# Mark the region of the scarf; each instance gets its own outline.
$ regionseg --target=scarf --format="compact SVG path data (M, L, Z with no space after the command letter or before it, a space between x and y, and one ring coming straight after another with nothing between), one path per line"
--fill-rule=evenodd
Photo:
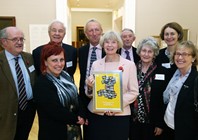
M70 76L67 72L63 71L60 74L60 79L55 77L55 76L51 75L53 74L47 73L46 75L49 80L53 82L53 83L56 87L57 88L57 92L60 102L63 106L64 107L68 108L71 111L76 111L78 107L78 93L77 88L73 82L72 78Z
M139 88L139 93L140 93L134 103L133 116L134 116L133 119L135 121L137 121L141 123L148 123L149 121L149 115L150 109L149 105L150 103L150 99L151 85L154 78L154 71L157 67L158 66L154 63L151 64L148 69L146 73L144 75L142 72L142 63L140 60L137 64L137 76Z
M163 100L165 104L168 104L170 100L171 95L172 96L176 96L176 98L182 86L186 80L190 73L191 69L189 70L188 71L185 75L184 77L180 78L181 73L179 73L181 72L177 69L170 81L168 85L163 93Z

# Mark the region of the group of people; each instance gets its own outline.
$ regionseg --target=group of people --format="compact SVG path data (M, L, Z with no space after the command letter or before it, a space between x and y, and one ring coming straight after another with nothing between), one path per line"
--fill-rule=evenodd
M62 42L67 30L62 22L55 20L49 25L48 32L50 40L47 44L40 46L33 50L32 55L23 51L24 40L24 35L22 31L16 27L6 27L0 31L0 38L1 44L4 49L0 54L0 139L5 140L27 140L37 110L39 122L39 127L38 140L65 140L82 139L82 134L84 140L172 140L198 140L198 120L194 105L194 87L198 87L194 83L197 73L198 54L196 46L190 41L183 41L183 29L178 23L174 22L169 23L163 26L160 35L161 39L167 44L166 48L160 49L157 42L152 36L141 40L136 48L132 46L136 38L134 32L130 29L126 28L122 30L121 34L111 30L104 33L100 22L94 19L91 19L85 24L84 31L89 43L77 49L69 45ZM102 111L95 111L94 106L94 87L100 83L95 82L95 72L104 72L120 70L122 74L121 78L122 106L122 111L117 111L109 109ZM74 83L74 75L77 65L77 59L79 64L80 76L79 91ZM22 93L26 94L21 99ZM83 132L79 129L83 126Z

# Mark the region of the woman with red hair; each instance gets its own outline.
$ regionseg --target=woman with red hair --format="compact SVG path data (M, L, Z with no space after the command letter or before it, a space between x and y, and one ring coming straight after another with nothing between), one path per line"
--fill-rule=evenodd
M57 44L53 43L49 43L42 49L41 66L42 75L38 78L34 88L34 96L37 107L39 122L39 133L38 140L55 140L53 139L63 140L69 139L67 132L67 126L71 124L78 125L83 125L85 121L84 120L85 116L83 112L82 106L79 101L77 88L74 83L72 79L67 72L63 71L65 64L65 54L63 48Z

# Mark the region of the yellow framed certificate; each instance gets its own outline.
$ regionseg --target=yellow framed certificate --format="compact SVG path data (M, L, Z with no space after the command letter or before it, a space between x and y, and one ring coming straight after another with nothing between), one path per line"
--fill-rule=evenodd
M122 112L123 110L123 106L122 81L122 71L120 70L116 70L114 71L96 72L94 72L95 82L93 90L93 98L94 108L94 112L102 112L107 111L118 112Z

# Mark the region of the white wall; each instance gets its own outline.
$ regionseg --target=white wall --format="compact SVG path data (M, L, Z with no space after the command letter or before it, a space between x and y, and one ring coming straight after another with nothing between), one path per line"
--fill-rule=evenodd
M83 12L73 11L71 12L72 28L72 41L76 41L76 27L78 26L82 26L84 27L86 23L89 19L94 18L98 20L101 24L103 29L103 32L107 32L105 31L112 29L112 12Z
M198 14L197 10L198 2L197 0L164 0L166 1L158 0L136 0L136 35L137 37L136 44L142 39L145 37L152 35L159 35L162 27L163 26L167 23L170 22L174 21L179 23L185 29L189 29L190 33L189 39L198 45L197 39L198 31Z
M21 1L15 0L1 0L0 9L0 16L15 16L16 18L16 26L18 27L24 32L26 40L25 43L26 47L25 49L26 51L30 51L29 44L30 46L29 33L29 24L48 24L54 19L55 19L56 14L55 7L55 1L53 0L35 0L31 1L27 0L19 0Z
M169 22L175 21L182 25L186 29L190 29L189 39L198 45L198 38L197 40L198 32L198 14L197 10L198 0L168 0L164 1L160 0L136 0L136 9L135 14L136 12L135 21L135 33L137 37L136 44L142 39L148 36L155 35L159 35L162 26ZM29 24L49 24L52 20L56 18L56 1L52 0L36 0L32 1L24 0L16 1L18 0L1 0L0 9L0 16L16 16L16 25L24 31L26 40L25 42L26 46L26 50L29 51ZM87 20L94 17L98 19L102 24L104 31L112 28L112 12L100 13L94 12L71 12L71 19L69 18L68 20L72 20L71 25L72 42L76 37L76 33L75 26L84 26ZM129 13L125 12L129 16L124 20L128 20L133 17L133 13Z

